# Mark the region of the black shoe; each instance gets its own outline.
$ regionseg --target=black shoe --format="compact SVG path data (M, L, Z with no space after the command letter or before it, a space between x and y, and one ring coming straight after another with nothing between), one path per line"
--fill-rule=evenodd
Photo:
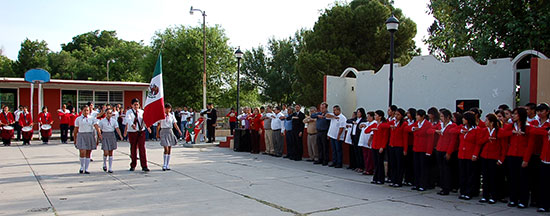
M464 199L465 195L461 195L457 198L461 199Z
M393 183L389 183L389 185L387 186L394 187L394 184Z
M488 202L490 204L494 204L497 202L493 199L489 199Z
M132 167L128 170L131 171L135 171L135 169L136 168Z
M328 166L328 163L322 163L322 166Z
M333 168L342 168L342 165L338 165Z
M170 168L166 168L167 172L168 171L172 170Z
M539 208L538 207L537 212L547 212L550 210L543 208Z
M83 174L84 171L83 170L79 170L79 174Z
M372 180L374 181L369 182L372 184L376 184L376 181Z
M463 199L466 200L470 200L473 199L469 196L465 195Z
M417 189L419 190L417 191L422 191L420 192L425 191L425 189L421 187Z
M147 168L142 168L142 171L147 172L151 171L146 167Z
M520 209L528 208L527 207L527 206L521 203L520 203L516 206Z
M330 167L335 167L335 164L331 163L327 165Z
M107 167L103 166L103 171L106 172L107 171Z
M486 203L489 201L485 198L482 198L478 201L481 203Z
M322 162L318 161L316 161L312 164L322 164Z
M385 183L381 181L377 181L376 184L381 185L383 185Z
M90 162L93 162L94 161L91 157L90 160Z
M393 184L393 187L398 188L402 187L402 185L400 184Z
M515 207L518 205L514 202L510 202L506 205L509 207Z
M418 190L418 187L414 186L416 187L412 187L411 190Z
M162 171L166 171L167 169L166 168L162 168Z
M450 192L446 191L443 190L439 192L436 194L443 196L449 195L449 193Z
M283 158L290 158L288 157L290 156L287 155L283 156Z
M108 173L112 173L114 172L109 170Z
M84 174L90 174L90 172L86 171L85 170Z

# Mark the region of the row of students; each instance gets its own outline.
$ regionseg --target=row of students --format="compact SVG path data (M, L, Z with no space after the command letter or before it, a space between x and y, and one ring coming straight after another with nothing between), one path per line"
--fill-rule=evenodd
M0 115L0 132L4 146L11 146L11 140L14 136L15 126L17 124L22 127L23 141L23 145L29 145L33 135L33 122L32 115L28 111L28 107L25 106L21 112L17 112L18 116L18 120L16 123L14 114L9 111L9 107L6 105L2 107L2 111ZM41 138L44 144L47 144L52 134L51 125L54 121L48 111L46 105L38 115L38 119L39 127Z
M430 108L428 111L411 109L406 111L393 106L388 110L388 119L382 110L367 113L361 108L357 110L352 118L348 121L346 143L350 144L350 167L365 174L371 174L370 166L374 168L373 184L383 184L388 181L392 187L400 187L404 184L413 186L413 190L424 191L439 186L439 195L448 195L452 192L459 192L459 199L469 200L478 195L481 188L483 192L480 202L493 204L509 196L508 207L526 208L531 200L531 206L539 207L538 211L544 212L549 210L550 202L547 195L550 190L540 184L550 180L550 131L549 109L547 104L536 106L530 105L510 110L503 106L498 110L485 116L485 121L480 120L481 110L475 108L463 114L453 113L447 109ZM357 156L355 146L362 147L362 158ZM384 157L388 158L387 180L384 164ZM357 127L361 132L356 143Z

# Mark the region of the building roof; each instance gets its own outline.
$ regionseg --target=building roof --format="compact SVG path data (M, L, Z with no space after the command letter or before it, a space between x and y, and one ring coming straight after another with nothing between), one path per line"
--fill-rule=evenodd
M99 81L77 80L68 80L56 79L52 79L46 84L68 84L89 85L113 85L118 86L122 85L137 86L142 86L147 87L150 85L147 83L136 82L114 81ZM22 82L27 82L22 78L21 78L0 77L0 82L15 82L13 83Z
M45 89L53 89L76 90L85 90L118 91L145 91L149 87L149 83L134 82L112 81L98 81L76 80L71 80L51 79L49 83L45 83L41 86ZM25 81L24 78L16 78L0 77L0 82L4 88L30 88L30 83Z

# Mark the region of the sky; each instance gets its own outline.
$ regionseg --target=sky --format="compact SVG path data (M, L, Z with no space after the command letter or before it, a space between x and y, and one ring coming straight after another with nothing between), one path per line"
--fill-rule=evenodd
M293 35L297 30L302 28L311 29L315 23L322 10L334 5L335 0L180 0L121 0L111 1L103 0L85 1L63 0L21 0L13 1L3 0L0 10L0 45L4 55L16 61L21 42L27 38L31 40L46 40L51 51L61 51L61 44L70 42L73 36L95 30L116 30L118 37L125 40L142 41L145 45L149 45L154 33L171 26L183 25L190 26L199 26L203 22L200 13L188 14L191 6L205 11L207 26L219 25L224 29L229 39L230 46L246 49L266 44L269 38L283 39ZM433 17L426 12L429 0L395 0L395 7L402 9L404 14L417 23L417 35L414 39L417 47L421 48L423 56L428 54L427 46L422 42L422 38L427 38L427 30L433 21Z

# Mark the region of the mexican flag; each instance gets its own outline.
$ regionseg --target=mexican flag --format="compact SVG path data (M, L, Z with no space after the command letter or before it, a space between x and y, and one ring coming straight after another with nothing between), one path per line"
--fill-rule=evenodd
M160 52L159 54L151 81L146 95L146 99L144 107L144 122L147 126L151 126L156 122L165 118L164 111L164 96L163 91L162 68L162 55Z

